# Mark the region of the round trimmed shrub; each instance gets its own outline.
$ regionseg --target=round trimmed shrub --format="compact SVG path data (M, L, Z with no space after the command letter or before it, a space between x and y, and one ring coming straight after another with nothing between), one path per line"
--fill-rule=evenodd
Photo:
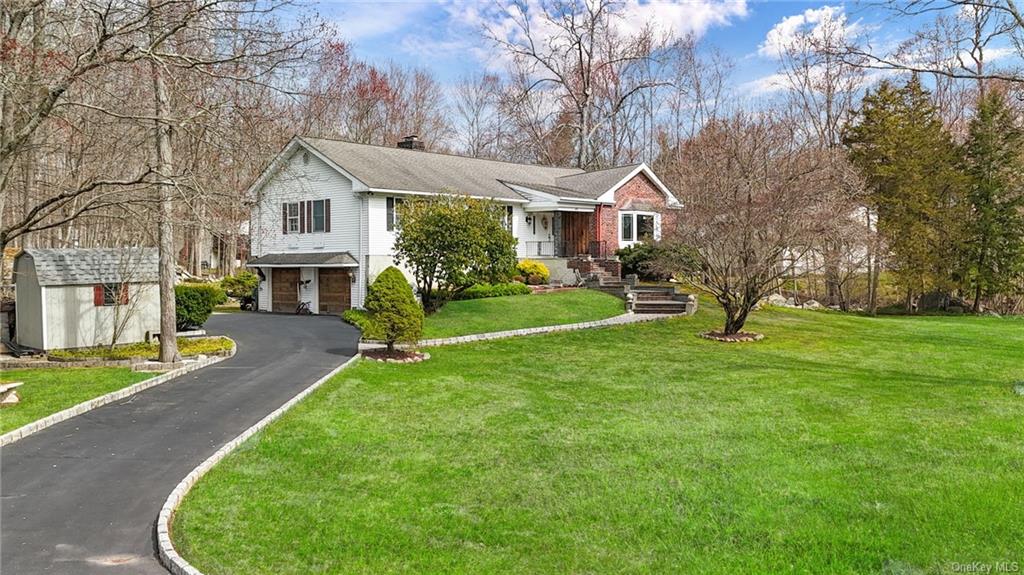
M415 344L421 337L424 318L423 309L416 300L411 287L402 272L392 265L379 274L369 288L365 306L370 315L366 336L386 342L389 353L393 352L395 343Z
M531 285L544 284L548 283L550 279L550 272L546 265L536 260L524 259L518 263L517 268L518 274L526 278ZM537 282L532 284L531 279Z
M217 299L216 293L208 289L210 286L206 284L182 284L175 287L176 315L176 326L179 331L201 327L210 316L215 308ZM212 285L223 297L225 292Z

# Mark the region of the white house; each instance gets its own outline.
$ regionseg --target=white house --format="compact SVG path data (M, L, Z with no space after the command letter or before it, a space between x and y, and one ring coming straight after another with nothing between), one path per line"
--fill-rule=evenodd
M647 238L660 238L662 227L672 223L681 205L647 165L638 164L591 172L570 168L529 165L423 151L420 141L412 135L393 147L309 137L294 137L248 190L254 206L251 225L252 258L247 264L261 275L258 308L265 311L293 312L300 301L308 302L313 313L335 313L362 305L368 283L383 269L393 264L395 205L410 197L453 192L491 199L507 206L511 231L518 240L518 256L544 260L555 277L572 277L574 268L584 273L599 267L618 276L620 270L614 251Z
M23 346L44 350L111 345L116 332L118 344L144 341L159 330L158 252L156 248L104 248L100 249L27 249L15 257L14 276L16 291L16 342Z

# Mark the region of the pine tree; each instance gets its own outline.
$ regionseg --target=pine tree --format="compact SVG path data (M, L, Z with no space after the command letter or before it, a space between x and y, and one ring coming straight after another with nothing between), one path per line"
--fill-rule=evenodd
M955 264L960 248L964 206L963 195L963 179L956 167L956 148L930 100L930 95L914 76L902 87L885 81L874 91L866 95L844 139L851 152L851 158L869 184L871 208L878 214L878 228L889 248L889 266L907 295L906 303L909 310L914 296L930 290L951 291L955 285Z
M979 102L977 112L970 125L968 140L963 147L964 171L968 177L967 198L971 208L966 224L966 238L963 251L963 274L974 294L973 310L980 311L982 297L1005 290L1024 270L1024 128L1019 117L1007 104L1004 93L992 89Z
M423 310L416 300L411 287L404 275L398 268L391 266L380 273L369 288L365 306L370 315L369 328L366 335L386 342L388 354L394 352L395 343L404 343L415 344L421 336L424 317Z

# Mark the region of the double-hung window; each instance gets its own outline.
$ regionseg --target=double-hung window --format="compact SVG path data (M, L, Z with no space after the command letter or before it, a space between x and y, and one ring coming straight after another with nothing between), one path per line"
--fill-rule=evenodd
M300 233L300 204L296 202L285 203L286 215L286 233Z
M387 197L386 200L386 227L387 231L394 231L398 225L399 217L396 208L403 203L403 198Z
M282 204L282 234L331 233L331 204L329 199L321 199L319 200L309 200L297 202L287 202Z
M310 231L315 233L318 232L324 232L326 229L326 211L325 200L315 200L311 202L311 214Z

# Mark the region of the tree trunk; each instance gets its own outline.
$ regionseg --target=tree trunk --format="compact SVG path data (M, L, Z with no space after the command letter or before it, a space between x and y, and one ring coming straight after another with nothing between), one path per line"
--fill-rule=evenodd
M173 184L170 179L173 168L173 159L171 143L171 126L166 120L169 115L169 99L163 70L157 61L151 61L151 67L153 75L156 119L154 134L159 182L157 186L159 194L158 206L159 284L160 312L160 346L159 361L164 362L176 362L181 360L176 341L175 261L172 218L173 214ZM156 37L156 23L152 22L151 36Z
M723 309L725 312L726 319L723 331L724 335L732 335L740 332L744 326L750 311L749 306L741 305L738 309L729 304L723 304Z
M982 285L980 276L976 279L975 295L972 307L972 312L976 314L981 312ZM979 276L984 268L985 262L985 258L987 247L987 237L983 240L978 260L978 272Z
M879 285L880 267L880 258L877 247L877 232L873 232L872 227L871 212L867 209L867 224L869 236L868 247L868 311L869 315L874 316L877 314L877 296Z

